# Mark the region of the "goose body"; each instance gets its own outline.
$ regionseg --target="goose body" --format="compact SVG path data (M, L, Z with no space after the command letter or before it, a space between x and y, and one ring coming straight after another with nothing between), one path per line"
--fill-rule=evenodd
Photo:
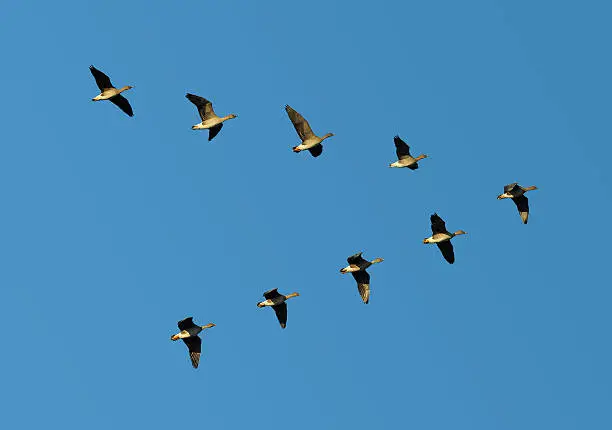
M293 151L297 153L307 149L313 157L318 157L323 151L322 141L330 137L334 136L333 133L328 133L321 137L314 134L307 120L300 114L288 105L286 105L285 109L296 131L302 142L301 144L293 147Z
M105 74L91 65L90 70L101 92L98 96L94 97L92 101L108 100L117 106L131 118L133 115L133 111L128 101L121 93L133 88L132 86L126 86L119 88L115 88L111 82L109 77Z
M342 274L351 273L357 284L359 293L364 304L368 304L370 295L370 274L365 270L372 265L383 261L383 258L377 258L371 261L365 260L362 256L362 251L347 258L348 266L339 270Z
M453 264L455 260L454 251L451 241L452 238L458 235L468 234L462 230L458 230L454 233L448 232L445 226L445 222L435 212L430 218L432 231L433 235L423 240L423 244L435 243L445 259L449 264Z
M528 198L524 194L528 191L535 190L538 188L535 186L526 187L522 187L516 183L512 183L504 186L504 193L497 196L497 199L504 199L508 198L512 199L516 206L518 210L520 217L524 224L527 224L529 215L529 211Z
M204 326L197 326L193 321L193 317L189 317L178 322L178 327L181 331L171 337L171 340L175 341L181 338L188 348L193 368L197 368L199 364L201 353L201 338L197 335L204 330L216 326L212 322Z
M406 167L412 170L418 169L418 161L428 157L426 154L422 154L415 158L410 155L410 149L409 145L402 140L399 136L394 136L394 143L396 147L396 153L398 160L390 164L389 163L389 167L396 168L402 168Z
M285 302L290 298L299 296L299 293L296 292L286 295L279 294L276 288L265 292L263 295L266 300L257 303L257 307L272 307L276 315L282 329L286 328L287 316L287 306Z
M199 96L187 93L186 96L197 108L202 122L192 126L192 130L200 130L209 129L209 136L208 140L210 141L220 132L224 122L237 117L237 115L232 114L222 117L217 116L215 113L211 102L204 98Z

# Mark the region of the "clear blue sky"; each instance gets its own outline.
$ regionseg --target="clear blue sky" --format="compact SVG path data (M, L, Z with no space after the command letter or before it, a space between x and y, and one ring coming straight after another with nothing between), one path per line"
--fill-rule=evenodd
M3 427L14 429L187 429L416 429L423 430L610 429L612 393L608 224L611 218L611 114L610 5L602 1L332 1L110 1L3 2L0 26L3 43L0 164L2 207L0 314L3 340L0 368ZM320 158L290 152L299 141L282 107L288 103L305 116L317 133L334 132ZM218 324L204 336L201 368L192 370L185 346L168 339L185 316ZM362 305L353 279L338 272L350 254L362 250L366 258L383 257L385 262L372 268L372 302ZM114 84L135 86L127 94L136 115L131 119L110 103L89 101L99 92L87 67L92 64L109 74ZM455 239L456 264L446 264L435 247L421 244L435 210L452 230L463 229L470 234ZM186 91L211 99L218 114L237 113L211 144L206 133L190 130L199 119ZM512 203L495 199L505 184L515 181L540 188L530 193L531 218L525 227ZM289 303L288 329L281 331L272 311L255 307L264 290L302 293ZM399 133L417 152L431 155L416 172L387 168L395 158L392 137Z

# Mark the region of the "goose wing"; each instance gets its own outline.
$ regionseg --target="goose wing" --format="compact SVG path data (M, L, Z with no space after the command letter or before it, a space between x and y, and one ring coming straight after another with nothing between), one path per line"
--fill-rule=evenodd
M186 344L188 348L191 361L194 368L198 368L199 363L201 354L201 345L202 341L199 336L191 336L193 337L183 338L184 343Z
M221 130L223 126L223 123L219 123L219 124L209 128L209 134L208 141L211 141Z
M273 299L282 295L278 293L277 288L274 288L274 289L264 292L263 296L267 299Z
M89 68L96 81L97 85L102 92L107 89L114 88L111 82L109 77L104 73L97 69L92 65Z
M188 317L178 322L178 327L181 331L191 329L189 328L196 327L196 326L193 321L193 317Z
M285 108L288 115L293 125L301 140L304 141L310 138L315 136L309 124L303 117L303 116L296 111L288 105L286 105Z
M357 284L360 295L364 304L369 304L370 288L370 277L369 273L364 270L362 270L355 272L351 272Z
M287 306L285 302L282 303L277 305L271 306L274 310L281 327L283 330L286 326L287 316Z
M349 265L356 265L361 267L362 264L367 262L362 256L362 252L359 252L347 258L347 261Z
M518 183L514 182L516 183L509 184L505 186L504 187L504 193L511 193L515 188L518 184Z
M323 151L323 146L320 144L318 144L313 147L308 149L308 150L313 157L317 157L321 155Z
M197 108L200 116L203 122L209 119L217 117L213 110L212 103L208 100L202 97L195 95L187 93L186 96ZM209 140L211 139L209 135Z
M395 136L394 138L394 142L396 147L396 153L398 160L404 159L410 157L409 146L409 145L402 140L399 136Z
M448 263L453 264L455 260L453 246L450 240L447 241L436 243L443 256Z
M431 224L431 228L434 235L440 233L447 233L446 226L445 228L445 223L442 219L442 218L437 215L437 213L434 213L430 218Z
M528 199L524 194L517 197L513 197L512 199L516 205L522 220L524 224L527 224L528 220L529 210Z
M120 94L117 95L112 97L109 100L118 107L129 116L132 117L133 115L133 111L130 104L128 100Z

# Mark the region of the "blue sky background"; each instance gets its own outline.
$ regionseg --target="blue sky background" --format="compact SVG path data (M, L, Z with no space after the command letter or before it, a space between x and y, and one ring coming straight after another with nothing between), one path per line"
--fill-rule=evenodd
M3 43L0 176L2 186L0 324L4 341L0 361L2 420L7 428L86 428L333 429L408 428L434 430L609 429L612 394L608 225L611 214L611 118L610 4L602 1L345 1L109 1L3 2L0 25ZM283 108L287 103L303 114L317 133L335 132L319 159L290 150L299 141ZM201 367L192 370L184 345L169 341L178 320L193 315L197 322L218 324L204 335ZM372 268L372 303L363 306L352 278L338 273L350 254L362 250L366 258L383 257L385 262ZM135 85L127 94L136 115L131 119L108 102L91 103L98 90L88 68L91 63L108 74L116 86ZM212 99L217 114L237 113L213 142L190 126L200 121L186 91ZM429 215L437 210L450 230L463 229L470 234L454 239L457 263L448 266L435 247L420 243L430 233ZM263 291L273 288L302 294L289 302L288 327L281 331L271 309L256 309ZM396 133L429 157L417 172L387 168L395 156L392 138ZM524 227L512 202L494 199L512 181L540 187L530 194L531 218Z

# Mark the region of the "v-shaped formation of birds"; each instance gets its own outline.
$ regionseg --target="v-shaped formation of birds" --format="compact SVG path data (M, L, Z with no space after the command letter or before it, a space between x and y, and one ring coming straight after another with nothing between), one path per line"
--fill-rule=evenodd
M302 143L291 148L297 153L307 149L313 157L319 157L323 151L322 142L335 134L328 133L320 137L313 132L307 120L290 106L286 104L285 109ZM218 135L225 121L236 118L235 113L220 117L214 111L211 102L203 97L188 93L185 97L197 107L201 122L192 126L193 130L209 130L208 140L210 141ZM435 212L430 218L432 235L423 240L424 244L436 244L445 260L452 265L455 261L454 249L450 240L456 236L467 234L464 230L458 230L453 233L448 231L444 220ZM368 304L370 299L370 276L367 269L374 264L382 262L383 258L376 258L371 261L365 260L360 252L347 258L348 265L340 270L341 274L351 273L357 284L359 293L364 304ZM180 332L170 337L173 342L181 338L188 348L191 361L194 368L198 368L201 352L201 339L198 335L204 330L216 326L212 323L201 326L194 324L192 316L177 322ZM114 87L107 75L91 65L90 70L101 92L93 101L108 100L117 106L129 116L133 117L133 111L129 102L121 93L133 88L132 86ZM272 307L282 328L286 328L287 318L287 300L300 295L296 292L286 295L280 294L276 288L263 293L265 300L257 303L258 307ZM504 192L496 198L501 199L513 199L523 223L527 225L529 213L528 199L525 195L526 191L536 190L536 186L522 187L517 182L504 186ZM418 169L420 160L428 158L424 153L414 158L410 153L410 146L398 136L394 136L394 142L398 160L388 165L393 168L407 168L413 170Z

